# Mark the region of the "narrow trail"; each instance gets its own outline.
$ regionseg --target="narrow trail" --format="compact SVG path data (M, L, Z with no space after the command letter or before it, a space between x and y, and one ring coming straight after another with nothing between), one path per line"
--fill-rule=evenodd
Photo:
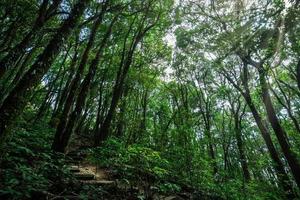
M78 153L72 153L68 155L71 158L68 164L70 166L70 170L74 175L74 177L82 183L86 184L90 184L102 186L116 186L116 181L110 179L107 169L99 168L95 165L89 163L84 160L86 156Z
M124 200L127 199L134 200L139 198L135 198L133 194L143 193L142 189L138 187L131 187L132 193L128 190L129 188L115 179L110 176L109 169L100 168L86 161L86 155L79 152L72 152L67 155L68 159L68 165L70 170L73 174L76 179L81 183L85 185L89 185L98 186L104 188L109 191L113 191L119 193L125 192L122 197L118 198L111 198L114 199L120 199ZM178 196L177 195L165 196L158 195L150 199L157 200L181 200L185 199Z

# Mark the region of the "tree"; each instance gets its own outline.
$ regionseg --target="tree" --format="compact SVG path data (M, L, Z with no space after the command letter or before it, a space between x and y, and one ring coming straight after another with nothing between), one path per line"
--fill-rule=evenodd
M18 115L24 108L28 100L28 97L32 92L34 88L40 81L42 77L49 69L52 63L59 52L62 44L68 38L71 33L73 29L77 24L86 7L89 2L88 0L84 0L77 3L72 10L69 17L63 22L61 26L57 32L50 41L42 53L38 57L37 59L20 81L10 93L3 103L0 109L0 137L1 145L4 141L6 136L10 130L10 127Z

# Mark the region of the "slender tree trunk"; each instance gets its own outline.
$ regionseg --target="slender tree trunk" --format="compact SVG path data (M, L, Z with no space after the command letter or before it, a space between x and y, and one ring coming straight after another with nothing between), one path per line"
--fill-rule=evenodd
M123 98L120 104L121 104L119 110L120 108L120 113L118 118L117 127L116 136L120 138L125 134L123 134L124 132L124 128L125 124L124 117L126 109L126 100L123 96Z
M80 84L80 81L89 58L90 52L93 46L96 37L97 31L102 21L105 12L103 9L100 15L96 20L93 26L88 42L81 58L81 60L74 78L71 82L69 92L65 102L64 106L56 131L54 139L52 146L53 151L64 152L65 148L66 142L69 140L64 136L68 137L68 136L64 134L69 119L68 119L72 108L74 104L74 100Z
M142 134L146 132L147 124L147 112L148 96L148 89L144 89L146 90L143 92L142 100L141 105L142 103L142 117L140 125L140 134Z
M109 135L109 131L111 123L112 120L120 97L122 92L122 86L118 85L117 84L114 88L113 92L113 96L112 98L110 107L103 123L100 128L100 130L98 134L96 136L95 145L98 146L99 146L101 142L107 139Z
M239 115L238 113L234 113L235 132L236 139L239 153L240 158L240 162L242 167L243 174L246 182L249 182L251 179L249 170L246 156L244 150L244 146L242 136L241 122L238 115Z
M49 0L43 0L43 1L40 7L38 16L32 28L29 33L25 36L21 42L11 49L9 53L2 59L0 61L0 78L4 75L6 71L10 68L19 57L25 53L26 49L31 43L33 39L39 30L42 28L46 21L47 15L50 11L47 9L49 2ZM58 7L61 1L62 0L54 0L52 5L49 9L51 8L51 12L55 11Z
M115 113L115 110L122 95L124 83L127 76L128 71L132 61L133 51L126 60L125 65L123 71L122 68L122 64L120 67L118 72L115 86L114 86L112 98L111 102L110 107L103 123L101 126L99 133L96 138L95 142L96 146L100 145L100 143L108 138L111 124L113 117Z
M274 168L276 172L280 185L284 190L286 195L289 199L293 199L295 197L292 189L293 187L288 175L285 170L282 162L276 150L271 138L270 134L268 130L265 126L261 117L255 106L251 97L248 85L248 70L247 65L248 64L244 63L243 72L243 86L245 91L244 91L233 81L231 77L225 74L224 74L226 78L241 94L244 98L253 116L262 136L266 144L269 153L274 165Z
M116 83L113 89L113 93L111 102L109 110L102 125L101 126L99 133L96 137L96 141L95 142L96 146L100 145L100 143L108 138L111 124L113 117L115 113L115 110L122 95L124 83L128 72L132 63L133 56L136 48L139 43L143 38L148 31L156 25L157 21L156 21L152 24L146 27L143 27L143 26L145 22L147 14L148 16L149 6L146 11L146 13L138 30L130 45L130 47L126 56L125 50L126 52L126 43L130 33L131 32L134 20L133 20L127 33L123 48L123 52L121 62L119 68L119 70L117 74Z
M70 88L74 75L75 73L76 75L76 65L78 57L78 53L77 48L78 42L76 42L74 55L73 56L70 64L69 73L68 77L60 96L58 96L55 108L52 114L50 122L50 125L55 128L57 127L57 122L61 113L63 109L63 107L66 101L66 99L68 96ZM62 87L62 84L61 85Z
M261 63L258 67L259 76L260 84L262 91L262 96L265 107L267 113L268 119L274 131L280 145L283 153L290 167L291 171L299 189L300 189L300 167L299 162L295 153L291 150L290 146L287 141L286 135L287 135L285 131L282 127L277 116L273 105L270 96L267 82L266 81L265 74L266 72Z
M62 72L63 74L63 68L67 58L68 52L69 51L67 51L60 66L59 70L56 75L54 79L53 79L49 85L49 87L44 99L44 100L39 109L39 110L36 115L34 119L34 121L36 121L42 119L43 117L47 112L51 103L51 96L54 96L50 94L52 94L55 87L55 85L61 75Z
M55 140L53 143L53 150L58 151L64 153L66 150L67 145L75 127L75 125L78 120L76 120L78 116L80 116L83 109L85 105L86 99L88 95L90 89L91 83L95 76L97 67L100 61L100 58L104 49L106 42L110 35L114 21L113 21L110 26L102 41L101 42L99 49L89 68L88 74L87 74L82 83L80 86L80 90L76 100L76 105L74 110L70 115L69 120L66 121L66 123L65 127L62 132L57 132L55 133L60 135L55 135L55 138L59 138L61 140Z
M270 88L270 89L275 97L276 97L277 101L286 109L288 115L291 119L295 127L295 128L300 135L300 127L298 122L295 116L293 115L291 107L291 104L289 100L286 95L285 95L283 90L279 84L278 82L278 86L284 97L285 101L285 102L282 101L280 97L279 97L274 89Z
M300 60L299 58L296 68L296 71L297 85L300 92Z
M100 129L100 124L102 123L103 117L103 92L105 76L107 71L107 69L102 76L99 92L99 96L98 105L97 111L96 120L93 132L94 137L94 141L98 140L96 139ZM95 142L94 145L96 145Z
M122 62L121 64L118 71L115 85L113 89L113 93L111 101L110 107L102 125L101 125L99 133L96 135L95 146L99 146L101 142L107 139L109 135L109 132L112 120L117 106L120 98L122 95L124 82L127 75L127 73L131 64L132 60L133 53L129 55L131 58L127 57L126 63L123 70L122 71L123 67Z
M215 153L213 145L212 137L210 127L210 125L205 125L206 129L205 127L205 135L207 136L208 142L208 154L211 159L212 164L213 168L213 174L216 175L218 171L216 159Z
M74 7L71 12L69 16L63 23L46 47L43 52L39 55L37 59L30 69L23 77L18 84L10 93L3 103L0 109L0 146L4 141L9 132L11 126L17 117L23 110L28 100L28 98L33 91L36 86L40 81L44 75L49 69L60 51L60 49L71 33L76 26L86 7L90 0L80 0Z
M250 109L258 127L267 146L270 156L274 163L274 167L276 171L280 184L284 189L288 197L294 197L292 189L293 187L287 174L284 168L284 166L277 152L270 136L270 134L268 130L263 123L262 119L252 101L250 94L246 93L247 94L243 94L248 106Z
M2 43L0 45L0 52L3 53L8 52L10 50L12 43L15 38L18 26L19 19L17 19L13 21L9 27L5 32L4 34L1 34L1 38L3 38Z

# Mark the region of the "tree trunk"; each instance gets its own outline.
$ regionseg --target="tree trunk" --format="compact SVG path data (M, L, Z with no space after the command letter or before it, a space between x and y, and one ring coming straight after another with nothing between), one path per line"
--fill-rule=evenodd
M120 113L118 118L117 127L116 135L119 139L120 138L123 136L125 123L124 117L126 110L126 100L123 96L123 98L120 104L121 104L119 108L120 109Z
M266 81L265 74L266 72L262 64L259 64L258 68L260 84L262 92L263 103L264 103L268 118L269 121L272 127L280 145L283 153L290 167L291 171L299 189L300 189L300 167L299 162L295 153L291 150L290 146L287 141L286 135L287 135L285 131L282 127L280 123L278 118L277 118L275 110L271 100L269 92L268 85Z
M96 20L93 26L88 42L84 51L74 79L71 81L68 95L66 99L65 105L62 112L56 131L54 139L52 146L53 151L64 152L65 150L65 146L68 136L64 134L69 118L70 113L73 106L76 93L80 84L81 78L83 74L87 62L89 58L90 52L93 46L96 37L97 31L102 21L105 12L103 9L100 15Z
M148 92L149 94L147 87L144 92L143 90L142 100L141 105L142 103L142 118L140 124L140 134L142 134L142 135L146 132L147 124L147 112L148 96Z
M262 119L252 101L250 94L246 93L243 94L247 104L250 109L258 127L267 146L270 156L274 163L274 167L276 171L280 184L284 189L287 196L290 197L294 197L292 189L293 187L286 172L284 168L284 166L277 152L270 136L270 134L268 130L263 123Z
M49 0L43 0L43 1L39 9L39 13L37 19L36 19L32 28L28 34L23 38L21 42L11 49L9 53L2 59L0 61L0 78L4 75L7 70L13 66L14 62L23 54L25 53L26 49L30 44L37 33L43 26L45 23L48 16L47 15L51 10L51 12L55 11L58 7L61 1L62 0L54 0L52 4L49 8L50 10L47 9L49 2Z
M299 58L296 68L296 71L297 85L300 92L300 60Z
M72 80L73 80L74 75L76 72L76 65L78 57L78 50L77 48L78 42L77 40L75 47L75 51L70 64L69 73L68 77L63 89L62 90L61 95L57 97L56 104L55 108L52 114L51 119L49 124L54 128L57 128L57 121L63 109L63 107L66 101L66 99L68 96ZM62 87L62 82L61 85Z
M85 105L86 99L88 95L90 88L92 80L93 80L96 73L96 70L100 60L100 56L101 56L105 46L106 42L110 35L114 21L113 21L110 26L102 41L95 57L91 63L88 73L84 79L80 87L80 90L76 100L76 105L74 110L70 115L69 120L66 120L66 124L65 127L62 132L56 132L55 138L59 138L61 140L55 140L53 143L53 150L58 151L64 153L68 144L70 138L72 134L76 124L78 116L80 116L83 109Z
M99 90L99 95L98 106L97 111L96 120L93 132L94 137L94 141L98 140L96 139L100 129L100 125L102 122L104 114L103 109L103 89L104 85L105 77L107 70L106 70L102 76L101 81L100 87ZM94 145L96 145L95 142Z
M99 133L97 134L95 138L95 142L96 146L100 145L100 143L108 138L111 124L115 111L115 110L122 95L124 83L127 76L127 74L131 65L134 53L136 48L139 43L150 29L154 27L157 22L156 20L153 24L152 24L146 27L143 27L144 24L149 10L149 6L146 11L146 14L143 19L141 25L134 36L134 37L130 45L130 47L127 53L127 55L125 55L126 47L127 40L132 30L134 21L133 19L132 23L131 23L124 42L122 57L117 75L116 80L115 86L114 86L112 98L109 110L102 125L101 126Z
M268 130L265 126L262 119L255 106L250 95L250 93L248 85L248 68L246 63L244 63L243 68L243 78L242 83L245 91L244 91L234 82L232 78L225 73L224 74L226 78L241 94L244 98L253 116L262 136L266 144L269 153L274 165L274 168L276 172L280 185L284 190L285 191L285 195L290 199L294 198L294 195L292 189L293 187L288 175L287 174L284 168L284 166L276 150L271 138L270 134Z
M239 118L238 113L234 113L235 132L236 139L239 153L240 158L240 162L242 167L243 174L246 182L249 182L251 179L249 170L246 155L245 157L244 146L242 136L241 121Z
M54 79L49 84L48 90L45 96L44 100L39 109L34 119L34 121L37 121L43 118L43 117L47 112L51 103L52 96L53 96L52 94L55 87L55 85L61 75L61 74L63 71L63 67L66 61L68 53L68 51L67 51L60 66L59 70L56 75Z
M18 84L10 93L3 103L0 109L0 146L4 141L9 132L10 127L19 114L22 112L28 100L28 98L40 81L44 75L49 69L60 51L60 49L71 33L76 26L86 7L90 0L80 0L74 7L71 12L69 16L63 23L46 47L43 52L39 55L37 59L30 69L23 77Z

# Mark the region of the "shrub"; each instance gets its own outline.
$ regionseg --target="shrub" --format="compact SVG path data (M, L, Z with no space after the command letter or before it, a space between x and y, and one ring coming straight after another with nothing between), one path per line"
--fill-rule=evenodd
M169 163L166 159L162 157L160 153L150 148L144 146L140 144L134 144L127 147L119 140L115 138L110 138L100 147L96 148L92 150L89 157L90 161L96 164L101 167L106 167L112 169L113 176L117 178L124 184L130 187L134 185L143 185L144 190L150 190L150 187L155 188L161 189L162 192L172 191L177 190L176 186L172 185L166 185L169 173L168 168Z
M52 141L53 130L42 124L36 124L36 126L19 128L15 131L13 138L6 144L2 161L1 160L0 187L0 199L18 199L31 198L36 194L40 194L44 191L56 192L62 190L63 187L73 181L72 176L64 162L64 156L60 154L56 154L51 151L49 141Z

